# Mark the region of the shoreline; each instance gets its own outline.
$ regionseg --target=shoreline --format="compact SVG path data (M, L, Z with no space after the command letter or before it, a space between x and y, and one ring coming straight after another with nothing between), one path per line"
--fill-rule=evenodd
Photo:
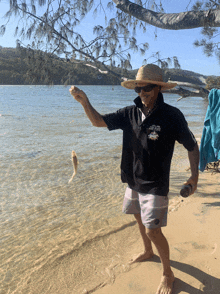
M175 276L175 280L172 294L179 293L211 293L215 294L219 293L220 285L220 270L219 266L220 254L220 237L219 233L220 207L220 198L219 187L220 177L216 174L209 172L202 172L199 177L198 188L195 194L187 198L175 197L170 200L168 219L168 225L163 230L170 247L170 252L171 266ZM134 265L128 271L117 276L114 283L107 283L93 290L84 293L107 294L134 294L139 293L150 294L155 293L160 281L162 268L157 252L154 246L155 255L151 260ZM139 237L132 251L134 255L143 251L142 239Z
M83 226L77 230L76 234L68 237L68 243L62 243L62 239L56 241L57 246L50 253L54 258L49 262L44 263L40 260L36 261L31 270L32 274L22 278L17 289L24 294L58 294L62 293L87 294L91 293L104 294L122 294L137 293L138 291L126 288L129 285L136 285L135 281L139 276L144 278L139 281L140 293L151 294L157 289L161 276L161 265L155 249L156 255L152 261L139 264L129 265L130 259L143 251L143 246L139 231L135 220L132 216L121 214L121 216L103 221L87 224L87 236L83 243L77 248L73 245L72 240L82 233ZM177 288L194 287L194 292L186 292L194 294L195 289L201 289L202 282L198 283L191 273L191 269L198 270L202 277L207 275L205 258L216 257L218 262L220 258L219 253L220 241L211 239L218 235L218 224L213 216L220 207L219 184L220 180L219 175L208 172L200 173L197 193L187 198L178 197L181 185L191 173L187 170L189 161L182 161L185 155L179 152L175 155L179 161L174 160L175 167L171 176L171 186L168 221L168 226L163 229L170 246L172 264L177 279ZM217 283L215 279L220 275L219 269L212 270L213 264L207 265L213 272L214 276L207 279ZM92 238L88 238L91 233L89 229L91 227L96 234ZM186 268L190 273L181 273L181 268ZM147 280L148 275L152 286L148 289ZM182 281L182 274L187 279ZM200 268L200 257L203 263ZM207 242L206 231L209 233ZM121 219L124 223L119 226ZM217 214L216 219L220 219ZM195 264L190 262L195 260Z
M135 294L140 293L151 294L156 292L161 276L161 264L155 247L155 256L147 262L133 264L129 264L130 259L143 251L143 246L136 222L132 217L129 222L117 230L104 234L84 243L80 250L74 250L62 256L52 263L36 271L27 282L22 293L29 293L65 294L69 293L82 294ZM218 176L207 172L201 173L197 192L188 198L176 197L170 199L168 221L168 226L162 229L169 242L171 257L171 265L176 277L172 294L179 293L210 293L217 294L220 287L220 271L219 267L220 253L220 239L218 222L220 209L220 197L218 191Z
M1 264L0 278L1 282L0 293L45 294L83 294L105 282L111 283L124 273L132 269L128 267L129 259L143 250L138 230L133 216L126 216L120 212L125 189L120 179L121 139L120 131L110 133L91 127L78 106L59 85L45 91L46 87L36 86L19 87L3 85L1 93L6 110L2 117L3 126L5 130L3 136L4 140L2 158L2 203L1 212L2 220L1 227L2 231ZM179 190L191 172L185 171L189 166L186 152L177 142L172 163L169 198L172 215L182 205ZM133 94L124 96L123 88L114 87L114 98L109 91L103 93L103 87L97 87L90 96L95 106L104 113L113 111L133 101ZM169 103L180 108L185 113L195 136L200 137L206 105L201 99L194 99L194 109L182 100L177 103L176 98L168 95L164 99ZM67 184L72 173L72 163L69 155L74 148L79 159L79 170L71 185ZM215 176L203 182L201 197L209 195L209 186L217 186ZM33 100L30 94L30 88L36 88Z
M168 215L168 226L163 229L163 231L168 240L170 246L171 260L171 266L175 276L174 287L172 293L211 293L215 294L219 293L220 285L220 271L219 267L220 253L220 236L218 233L219 227L217 219L220 219L219 214L220 204L219 197L202 197L194 196L186 199L175 209ZM155 293L161 277L161 267L160 260L155 249L156 254L151 260L134 265L126 272L122 273L116 277L113 283L108 282L98 288L84 293L107 294L128 294L143 293L148 294ZM137 240L137 248L140 247L141 239Z

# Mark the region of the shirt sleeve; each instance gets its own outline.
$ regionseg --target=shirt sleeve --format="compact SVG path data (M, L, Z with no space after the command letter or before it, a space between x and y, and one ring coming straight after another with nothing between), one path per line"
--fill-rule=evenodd
M109 130L124 129L127 124L127 120L128 121L126 108L122 108L124 109L120 109L117 111L116 112L103 115L102 114L103 119L105 122Z
M193 134L190 129L189 130L188 124L184 116L180 110L178 112L178 118L176 118L176 122L175 125L177 133L177 141L185 147L188 151L192 151L197 143L197 142Z

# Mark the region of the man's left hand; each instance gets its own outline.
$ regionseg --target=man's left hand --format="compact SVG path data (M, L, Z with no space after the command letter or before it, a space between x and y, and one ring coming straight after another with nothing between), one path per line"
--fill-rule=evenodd
M192 186L192 190L190 194L189 195L195 194L193 193L197 190L198 176L196 177L192 177L192 176L183 184L186 185L190 185Z

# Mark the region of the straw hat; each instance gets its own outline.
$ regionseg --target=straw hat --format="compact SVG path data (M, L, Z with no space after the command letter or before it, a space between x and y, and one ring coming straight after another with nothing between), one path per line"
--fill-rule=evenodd
M156 65L152 64L148 64L139 68L135 80L128 80L121 83L122 86L129 89L134 89L134 88L139 86L143 86L150 83L151 84L155 84L161 86L161 90L167 90L172 88L176 86L178 84L176 83L171 83L169 82L167 83L163 81L163 74L161 68L160 68Z

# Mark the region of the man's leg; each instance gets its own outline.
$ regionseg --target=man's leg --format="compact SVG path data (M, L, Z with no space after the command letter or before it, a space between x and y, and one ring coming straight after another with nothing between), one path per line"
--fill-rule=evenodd
M163 268L163 275L161 281L161 282L156 293L157 294L170 294L172 291L172 287L174 280L174 275L171 269L170 263L169 250L169 246L167 241L161 230L161 228L151 229L146 228L146 234L148 237L154 244L157 249L158 253L160 257Z
M140 233L144 244L145 251L139 255L135 258L130 261L135 262L141 262L146 260L152 257L153 257L154 253L153 252L151 241L147 235L146 233L146 229L144 225L142 223L141 216L138 212L138 214L134 214L136 220L138 224Z
M156 293L157 294L171 294L174 278L174 276L170 266L169 246L167 241L161 230L161 227L166 226L167 222L168 201L168 197L153 195L148 194L148 195L139 194L139 199L141 210L141 220L140 220L145 228L145 234L148 238L155 246L158 252L163 268L163 272L161 282Z
M123 207L122 211L125 213L134 215L138 224L139 228L143 241L145 249L144 253L143 253L132 259L131 260L132 264L134 262L140 262L150 258L154 255L151 244L150 240L146 234L145 230L145 226L143 224L141 219L140 210L139 197L137 192L127 187L125 193L125 195L123 203Z

